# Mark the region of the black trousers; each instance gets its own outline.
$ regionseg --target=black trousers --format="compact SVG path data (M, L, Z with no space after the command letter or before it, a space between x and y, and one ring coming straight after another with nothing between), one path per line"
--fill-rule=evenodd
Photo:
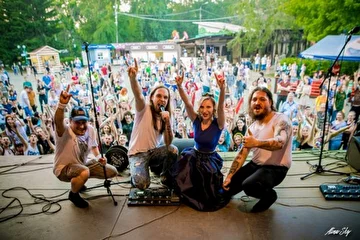
M229 190L228 194L232 196L244 190L247 195L260 199L267 196L267 195L273 188L281 183L284 179L288 171L288 168L283 166L263 165L262 166L258 165L251 161L239 169L232 178L229 186Z

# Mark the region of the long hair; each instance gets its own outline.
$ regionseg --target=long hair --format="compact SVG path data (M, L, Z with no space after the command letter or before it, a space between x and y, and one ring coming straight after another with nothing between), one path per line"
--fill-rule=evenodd
M268 88L264 87L256 87L251 93L248 99L248 112L250 115L251 117L251 104L252 98L255 92L260 91L265 92L268 98L269 98L271 109L273 111L277 111L274 105L273 96L271 92Z
M11 115L6 115L5 120L6 129L7 127L8 131L13 132L14 132L11 127L7 121L10 117L11 118L14 120L15 129L17 127L15 121Z
M155 87L151 92L149 97L151 113L152 113L153 126L155 130L160 132L161 134L164 132L165 128L165 124L161 124L161 129L157 129L156 118L157 113L155 110L154 103L153 105L152 98L153 96L158 89L162 88L167 90L169 98L166 106L163 107L165 107L165 111L168 111L170 119L171 119L171 105L170 103L171 99L170 92L168 88L162 85Z

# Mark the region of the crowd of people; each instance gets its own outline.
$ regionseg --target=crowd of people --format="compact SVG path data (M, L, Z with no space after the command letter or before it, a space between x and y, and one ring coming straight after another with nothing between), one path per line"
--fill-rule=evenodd
M249 66L245 61L231 65L228 61L217 61L203 69L192 62L187 67L180 62L180 68L184 73L184 89L194 109L198 109L200 99L207 94L214 96L215 101L219 100L220 91L216 84L214 73L222 72L226 81L224 111L225 115L225 125L216 147L216 152L238 151L241 147L241 142L251 121L247 109L247 95L256 87L267 87L277 97L276 106L277 111L286 114L292 121L294 128L292 150L320 148L325 114L328 112L326 126L328 150L347 149L348 143L356 129L356 123L359 117L360 105L358 71L352 76L334 74L331 78L331 89L327 91L327 83L323 84L323 88L314 103L310 97L312 81L324 79L324 72L314 73L311 77L304 74L306 69L304 65L300 67L302 71L297 71L297 64L288 64L275 68L275 78L265 77L263 72L256 72L266 70L271 61L264 61L268 57L256 55L253 66ZM2 133L0 152L4 154L42 154L53 153L55 142L53 117L61 91L70 86L69 92L72 96L67 112L74 106L83 106L90 114L90 123L94 124L94 112L98 114L103 152L116 145L129 146L134 123L134 98L130 98L128 92L128 78L125 65L115 72L109 64L91 66L93 91L91 91L87 68L82 68L80 60L76 59L76 63L64 64L63 74L55 74L48 70L42 78L36 75L36 85L29 81L30 76L24 74L23 90L18 93L11 84L9 74L1 68L1 117L0 125ZM186 105L178 90L175 78L178 72L177 65L172 63L164 64L152 62L148 64L139 64L139 70L136 76L143 98L148 98L151 90L159 86L165 86L172 97L170 104L173 110L172 114L175 120L172 127L175 138L194 138L194 126L186 110ZM95 112L92 104L93 96L97 104ZM296 90L292 92L293 82L298 82ZM30 145L30 135L33 134L32 140ZM130 57L127 62L134 62ZM350 111L346 106L350 104ZM327 110L325 106L328 99ZM19 73L14 69L14 74Z
M251 72L249 65L242 61L233 65L226 61L215 61L202 69L191 61L189 67L181 63L158 64L158 62L144 63L129 57L117 72L109 64L93 67L89 70L78 65L64 65L66 74L53 74L50 69L40 78L36 78L36 87L25 77L22 91L18 94L11 83L9 74L1 68L1 155L38 155L55 153L54 173L60 181L71 182L69 198L77 207L86 208L89 204L80 195L89 177L103 178L116 176L118 170L107 162L103 155L116 146L121 146L128 151L132 187L147 189L150 184L150 170L159 177L162 184L175 190L186 204L200 211L213 211L224 207L234 195L243 190L248 195L261 200L252 208L252 212L260 212L269 208L278 199L274 187L283 181L291 164L291 151L319 148L323 144L330 150L346 149L353 134L359 130L360 92L359 83L360 71L351 76L334 74L325 83L321 93L315 100L315 105L310 100L311 82L325 78L321 71L310 77L302 73L294 74L292 64L283 64L290 67L276 68L274 80L265 77L262 64L254 66L255 72ZM236 151L237 155L225 180L221 171L223 161L218 152ZM180 152L172 142L174 138L194 139L194 144ZM252 160L244 166L245 160L250 151L254 151ZM346 103L351 105L345 119ZM95 137L100 136L100 145ZM295 91L291 88L297 83Z

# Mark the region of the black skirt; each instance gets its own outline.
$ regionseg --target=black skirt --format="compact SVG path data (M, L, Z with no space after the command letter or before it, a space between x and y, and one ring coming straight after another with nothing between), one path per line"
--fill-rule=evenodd
M225 206L229 202L230 198L225 196L222 186L223 182L223 175L220 171L223 165L223 161L217 152L207 153L200 152L192 148L186 148L182 151L180 159L173 165L172 174L174 181L174 187L176 192L180 195L182 202L199 211L215 211Z

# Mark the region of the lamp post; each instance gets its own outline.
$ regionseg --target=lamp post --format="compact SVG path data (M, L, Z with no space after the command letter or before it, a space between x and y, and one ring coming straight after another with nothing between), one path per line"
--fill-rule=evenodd
M204 2L206 3L202 3L200 6L200 15L199 13L200 23L202 20L202 6L208 4L208 2Z
M118 10L120 6L118 4L116 0L115 1L115 5L113 7L115 11L115 18L116 34L116 43L118 43Z
M28 65L28 61L27 56L26 46L25 45L19 46L21 45L17 45L17 47L21 52L21 56L24 57L26 65Z

